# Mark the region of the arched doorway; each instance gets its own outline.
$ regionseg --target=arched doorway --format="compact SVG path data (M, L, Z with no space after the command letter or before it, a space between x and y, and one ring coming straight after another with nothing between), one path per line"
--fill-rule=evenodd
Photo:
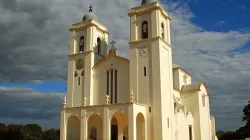
M137 133L136 131L137 139L138 140L145 140L145 121L144 117L142 113L140 113L137 115L136 122L136 129Z
M68 118L67 123L67 140L80 140L80 122L79 118L75 116L72 116Z
M128 136L128 132L127 128L128 128L127 120L124 113L116 112L118 113L115 113L111 119L111 140L125 140L129 139L127 138Z
M89 116L88 123L88 139L94 140L98 140L102 139L103 133L103 122L102 118L98 115L96 114L92 114L94 115Z
M111 140L118 140L118 123L115 117L113 117L111 121L111 134L110 137L111 135Z

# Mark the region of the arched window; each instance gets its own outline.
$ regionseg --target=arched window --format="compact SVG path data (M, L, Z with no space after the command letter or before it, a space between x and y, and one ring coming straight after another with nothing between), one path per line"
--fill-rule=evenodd
M164 23L161 23L161 36L164 40L165 37L164 28Z
M97 41L97 53L100 53L101 51L101 40L98 36Z
M79 41L79 52L83 52L84 50L84 36L82 36Z
M148 38L148 22L146 21L145 20L142 24L142 39L144 39Z

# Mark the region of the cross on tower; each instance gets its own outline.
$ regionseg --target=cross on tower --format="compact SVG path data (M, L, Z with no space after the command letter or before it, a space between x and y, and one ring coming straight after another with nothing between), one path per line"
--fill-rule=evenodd
M90 12L94 11L92 10L93 6L91 5L90 4L89 11Z
M114 40L111 42L109 43L113 46L111 47L114 47L114 45L116 42Z

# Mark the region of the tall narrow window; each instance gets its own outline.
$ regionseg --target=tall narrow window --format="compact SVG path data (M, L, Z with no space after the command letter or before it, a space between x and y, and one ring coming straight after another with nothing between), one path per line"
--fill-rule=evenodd
M169 129L169 118L167 118L167 123Z
M161 36L164 40L165 37L164 28L164 23L161 23Z
M117 70L115 70L115 103L117 103Z
M144 69L144 76L147 76L147 71L145 66Z
M192 140L193 136L192 135L192 127L193 126L189 125L189 140Z
M110 97L111 100L111 104L113 104L113 70L111 70L111 99Z
M82 36L79 41L79 52L83 52L84 50L84 36Z
M109 71L107 71L107 95L109 95Z
M78 77L78 85L80 85L80 77Z
M206 105L205 100L205 95L202 95L202 103L205 108L205 103Z
M148 22L146 21L145 20L142 24L142 39L144 39L148 38Z
M101 40L98 36L97 41L97 53L100 53L101 51Z

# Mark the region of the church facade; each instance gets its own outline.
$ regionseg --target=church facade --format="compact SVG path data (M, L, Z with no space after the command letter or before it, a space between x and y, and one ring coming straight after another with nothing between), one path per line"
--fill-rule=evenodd
M130 55L129 60L116 54L115 42L113 40L108 46L108 38L110 34L105 26L101 24L97 17L93 12L91 6L88 13L83 18L81 22L73 24L70 30L71 35L70 48L70 53L68 57L68 84L67 91L61 112L60 133L60 140L217 140L215 132L215 121L214 117L210 115L209 98L210 93L203 82L196 84L191 84L192 76L186 71L176 64L172 63L172 50L170 34L170 18L166 10L160 3L155 0L142 0L141 5L133 8L128 15L130 18L130 34L129 49Z

